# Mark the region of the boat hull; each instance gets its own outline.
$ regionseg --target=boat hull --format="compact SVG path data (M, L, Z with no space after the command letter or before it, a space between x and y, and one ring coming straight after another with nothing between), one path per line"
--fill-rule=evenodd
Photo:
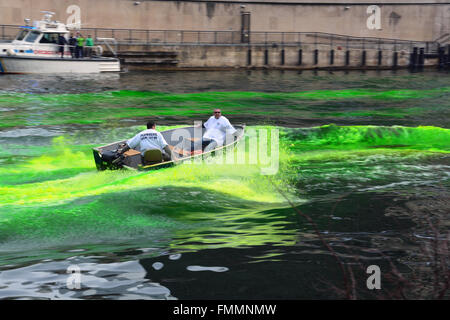
M93 58L83 59L61 58L33 57L3 56L0 56L0 73L90 73L113 72L120 72L120 60L113 58Z

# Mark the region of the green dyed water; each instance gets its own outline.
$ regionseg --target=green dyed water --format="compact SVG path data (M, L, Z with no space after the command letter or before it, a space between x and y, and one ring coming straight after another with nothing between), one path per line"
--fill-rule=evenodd
M285 195L303 212L308 213L339 250L358 252L363 261L370 258L369 249L381 250L395 259L414 252L401 245L414 234L428 233L411 211L413 201L445 201L449 182L450 132L448 125L450 86L442 74L384 74L348 75L277 73L231 73L129 74L114 78L99 76L95 84L90 78L57 78L29 76L0 77L0 176L0 271L0 297L89 297L89 293L105 298L112 292L121 297L160 298L274 298L330 298L335 292L314 289L317 278L338 284L340 276L337 267L314 236L314 230L286 202ZM185 164L152 172L96 171L91 148L130 137L142 130L147 119L157 119L160 131L200 119L206 120L212 109L217 107L233 122L246 122L248 132L279 130L279 169L274 176L261 175L260 166L253 164ZM65 289L65 269L75 263L93 277L80 293ZM212 280L218 292L206 294L203 273L193 271L199 265L219 275ZM43 273L33 283L24 285L14 278L38 271ZM261 290L258 285L268 272L281 275L269 283L271 290ZM104 278L95 274L107 270L119 284L111 289ZM126 284L119 279L129 272L145 274ZM297 278L298 271L314 275L309 280ZM187 291L185 277L195 277ZM243 289L240 273L248 276ZM57 273L57 285L48 285ZM230 290L224 289L223 283L230 283ZM434 204L437 211L443 206Z
M167 118L180 116L180 111L183 117L198 118L216 107L227 110L229 116L265 118L272 122L278 118L288 118L292 120L304 118L339 118L348 119L363 118L394 119L412 117L422 115L431 117L440 115L448 118L448 105L415 106L414 100L435 100L449 95L450 86L427 90L392 90L386 91L362 89L332 90L318 90L302 92L284 93L232 92L212 92L173 94L158 92L131 91L126 90L97 93L62 94L15 94L5 93L0 95L0 106L4 111L0 119L0 127L82 124L101 124L126 118L142 118L153 116ZM335 107L343 102L349 103L349 107ZM363 106L355 108L359 101L364 101ZM311 107L312 106L325 101L326 105ZM45 110L35 108L36 105L45 106ZM384 105L389 101L389 106Z

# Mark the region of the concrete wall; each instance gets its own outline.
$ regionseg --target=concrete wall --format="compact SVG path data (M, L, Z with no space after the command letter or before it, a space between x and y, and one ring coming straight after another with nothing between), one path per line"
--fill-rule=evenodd
M361 69L378 68L392 68L394 64L394 50L382 50L382 58L381 65L378 65L378 49L366 49L366 62L362 66L362 49L350 49L349 64L346 66L346 49L338 46L332 48L334 52L334 64L330 63L331 47L326 45L310 45L277 47L267 46L222 46L218 45L202 46L193 45L169 46L121 45L120 50L124 52L176 52L178 63L172 67L181 68L233 68L237 67L280 68L310 69L319 68ZM397 67L407 67L410 62L409 52L405 50L398 50L397 55ZM129 70L136 69L157 68L166 67L159 65L144 64L138 65L134 64L128 66ZM437 65L437 58L424 60L426 66ZM302 49L302 64L299 65L299 49ZM318 60L315 64L314 53L318 49ZM248 54L251 49L251 62L249 65ZM267 50L268 60L266 65L265 56L265 50ZM284 64L282 64L282 50L284 50ZM125 58L125 66L128 63Z
M37 19L41 17L40 10L48 10L56 12L55 19L65 22L74 22L79 18L83 27L122 28L160 30L240 30L240 17L241 5L245 5L245 11L251 12L251 31L282 31L287 32L316 31L356 36L377 37L430 41L450 32L450 1L436 0L387 0L383 1L353 0L334 1L330 0L306 0L302 1L288 0L252 0L244 1L238 0L204 1L200 0L172 1L168 0L142 1L137 6L133 0L0 0L0 24L22 25L24 18ZM378 5L376 11L367 11L370 5Z

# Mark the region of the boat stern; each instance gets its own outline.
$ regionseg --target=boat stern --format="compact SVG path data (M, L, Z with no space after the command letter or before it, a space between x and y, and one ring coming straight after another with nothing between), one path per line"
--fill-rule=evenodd
M102 171L107 169L107 163L103 161L102 156L101 158L100 152L98 149L94 148L93 151L94 160L96 165L97 170Z

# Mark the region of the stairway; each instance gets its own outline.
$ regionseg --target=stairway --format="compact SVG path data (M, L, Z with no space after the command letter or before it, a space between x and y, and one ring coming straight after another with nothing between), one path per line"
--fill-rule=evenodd
M153 52L145 51L127 51L125 52L118 52L117 56L121 61L121 63L125 65L146 66L174 66L178 64L177 57L178 53L173 51L151 51Z
M450 44L450 34L448 33L446 33L442 35L441 36L434 40L434 42L437 42L442 46L449 44Z

